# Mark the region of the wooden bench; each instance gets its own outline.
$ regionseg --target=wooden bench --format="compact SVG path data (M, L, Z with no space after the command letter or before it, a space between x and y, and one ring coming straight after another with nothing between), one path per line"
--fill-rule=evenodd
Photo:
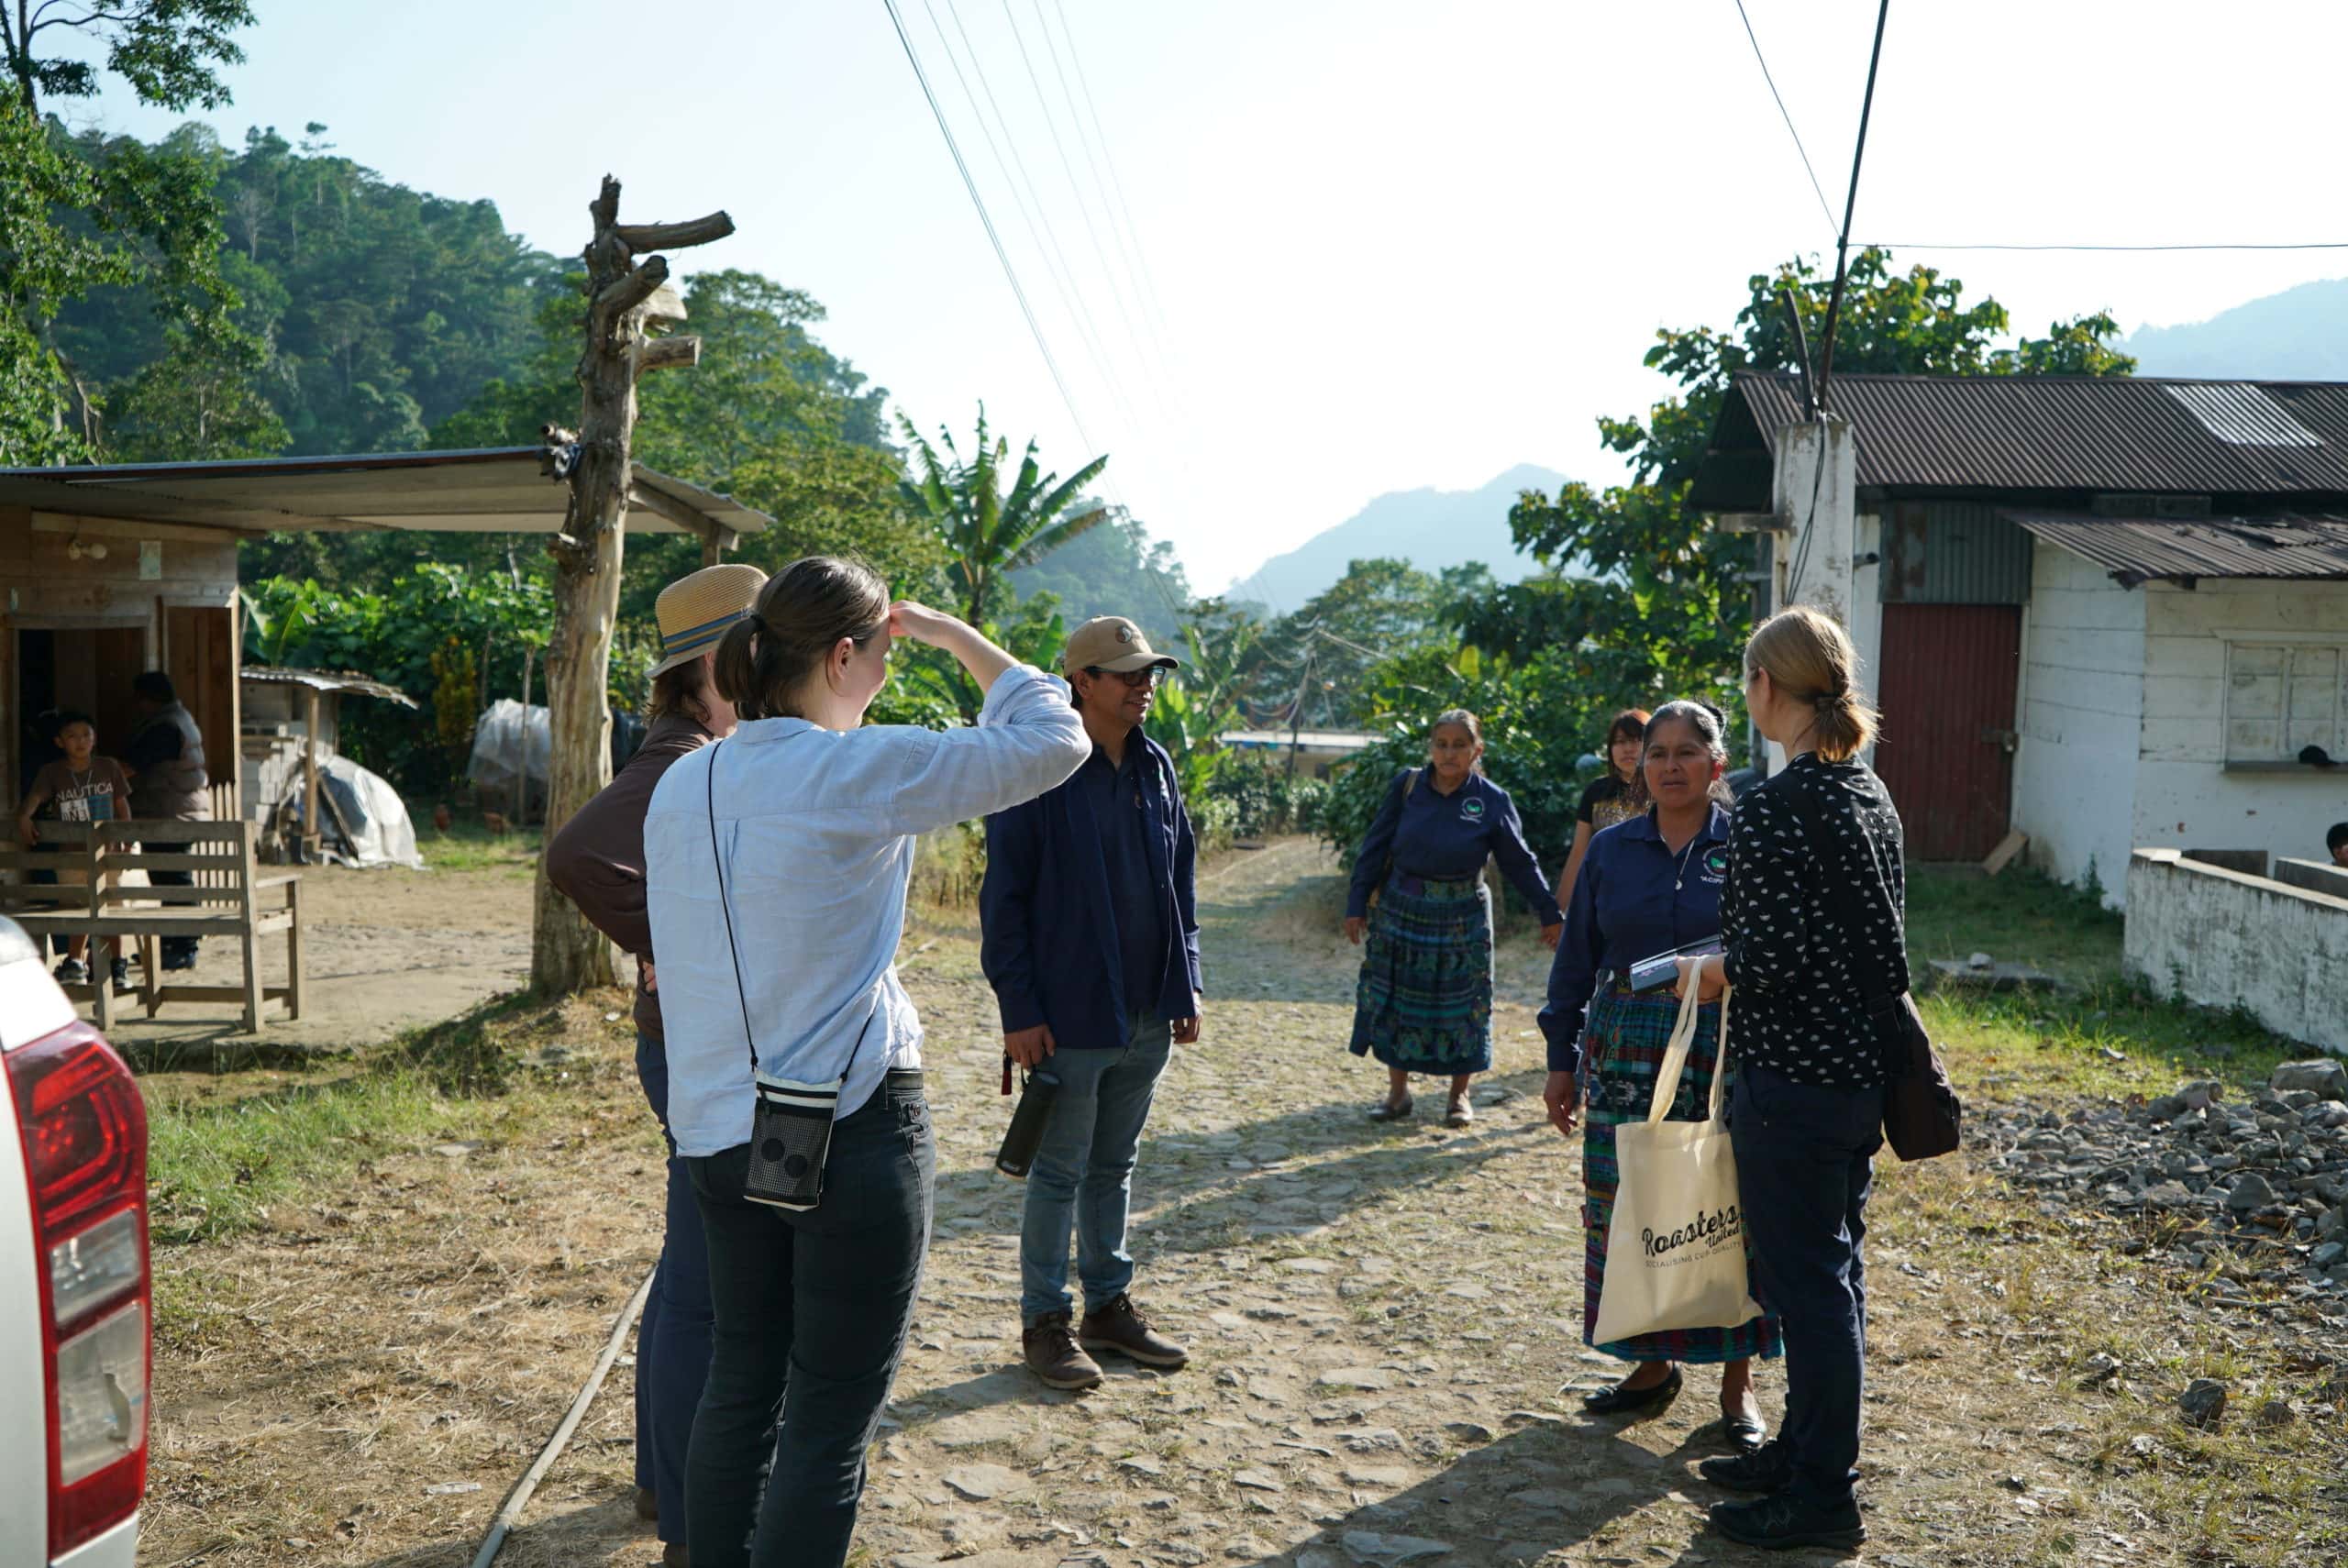
M0 909L32 936L88 937L91 982L67 992L93 1003L94 1021L102 1032L114 1026L116 1002L105 966L104 941L108 938L136 939L140 948L143 977L137 994L150 1018L167 1001L240 1002L246 1032L258 1032L267 1003L282 1002L288 1021L301 1018L304 999L303 940L299 874L259 874L253 824L240 820L197 822L172 820L39 824L41 848L28 849L10 837L0 850L0 869L10 874L7 887L0 887ZM161 974L160 944L169 937L235 937L240 944L244 980L237 986L166 983ZM282 932L285 937L289 977L284 985L263 986L260 975L260 939ZM123 885L124 873L193 872L196 886ZM81 872L81 884L34 885L33 872ZM261 895L283 889L282 901L264 908ZM160 842L155 849L137 848L141 842Z

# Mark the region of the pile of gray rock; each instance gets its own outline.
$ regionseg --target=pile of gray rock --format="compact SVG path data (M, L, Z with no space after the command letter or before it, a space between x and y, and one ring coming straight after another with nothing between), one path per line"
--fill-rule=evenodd
M2129 1215L2173 1215L2180 1220L2173 1248L2179 1262L2204 1266L2221 1252L2232 1276L2247 1271L2298 1296L2348 1295L2348 1060L2320 1059L2282 1065L2254 1100L2234 1101L2216 1079L2189 1081L2173 1094L2138 1103L2080 1106L2069 1112L1995 1110L1980 1119L1977 1139L1998 1151L1988 1163L2010 1179L2067 1206L2089 1204Z

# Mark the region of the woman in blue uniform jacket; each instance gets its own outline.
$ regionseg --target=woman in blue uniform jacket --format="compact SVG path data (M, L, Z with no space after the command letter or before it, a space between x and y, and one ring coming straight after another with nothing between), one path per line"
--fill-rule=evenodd
M1465 709L1439 714L1431 729L1429 767L1399 773L1356 856L1344 927L1350 941L1366 945L1350 1048L1355 1055L1374 1054L1390 1070L1390 1093L1370 1115L1384 1121L1411 1115L1410 1074L1431 1073L1450 1078L1447 1124L1464 1128L1473 1119L1468 1097L1472 1075L1490 1069L1491 1058L1492 942L1490 900L1480 876L1487 857L1497 857L1503 873L1538 914L1544 944L1555 948L1563 931L1561 913L1529 846L1510 795L1482 775L1480 722Z
M1731 818L1722 778L1725 758L1719 717L1700 704L1678 701L1656 711L1645 730L1644 767L1647 812L1597 833L1578 878L1539 1021L1548 1044L1549 1073L1544 1099L1560 1134L1570 1135L1586 1099L1584 1339L1599 1350L1636 1364L1619 1386L1584 1398L1591 1414L1641 1413L1668 1405L1682 1388L1681 1363L1722 1364L1722 1439L1737 1453L1757 1452L1765 1436L1751 1385L1751 1358L1780 1354L1778 1320L1767 1313L1733 1329L1684 1329L1600 1344L1594 1338L1618 1177L1614 1130L1646 1116L1679 1005L1668 985L1636 993L1627 984L1630 966L1640 960L1718 941ZM1719 1005L1705 1005L1668 1119L1699 1121L1707 1114L1712 1075L1719 1070Z

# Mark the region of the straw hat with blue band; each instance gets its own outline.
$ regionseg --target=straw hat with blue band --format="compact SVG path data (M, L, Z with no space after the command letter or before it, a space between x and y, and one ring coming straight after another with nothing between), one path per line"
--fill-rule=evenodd
M714 649L726 632L749 615L769 575L752 565L730 563L700 569L665 587L656 599L655 614L661 639L661 658L651 672L656 678Z

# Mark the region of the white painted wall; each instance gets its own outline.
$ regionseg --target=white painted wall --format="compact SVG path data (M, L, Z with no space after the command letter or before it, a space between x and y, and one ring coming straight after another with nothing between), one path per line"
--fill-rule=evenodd
M1883 609L1880 598L1881 564L1856 565L1856 558L1881 551L1881 518L1876 513L1865 513L1857 516L1855 532L1855 555L1852 576L1852 599L1850 618L1846 624L1859 658L1858 686L1870 705L1879 706ZM1871 766L1874 759L1872 745L1862 756Z
M2225 771L2223 722L2227 641L2348 641L2348 583L2206 580L2191 591L2163 583L2146 584L2143 725L2132 828L2135 846L2259 850L2279 857L2322 860L2325 828L2348 817L2348 771Z
M2035 545L2031 603L2025 613L2019 703L2021 712L2013 778L2012 826L2031 835L2031 862L2066 883L2081 883L2093 869L2110 908L2124 906L2143 717L2146 598L2142 592L2121 590L2101 569L2043 541Z
M2243 1006L2276 1032L2334 1052L2348 1053L2348 900L2181 858L2174 849L2143 849L2132 856L2126 877L2130 896L2123 950L2125 966L2162 993L2175 987L2194 1001L2214 1007Z

